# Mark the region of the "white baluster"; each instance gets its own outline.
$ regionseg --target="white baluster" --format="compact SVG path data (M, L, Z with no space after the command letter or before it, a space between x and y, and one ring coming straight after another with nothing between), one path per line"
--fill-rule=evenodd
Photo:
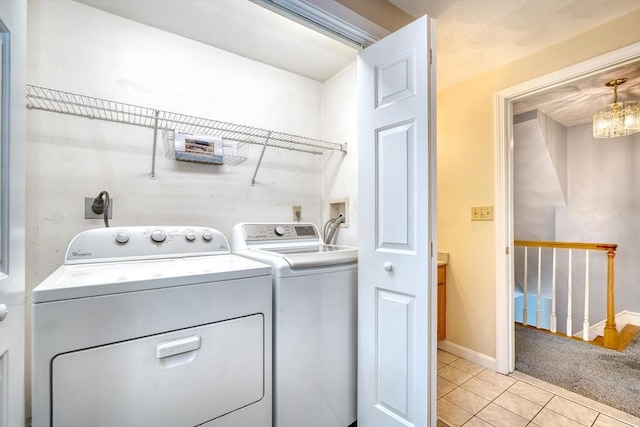
M589 341L589 330L590 326L589 319L589 250L585 250L585 285L584 308L583 335L583 341Z
M573 250L569 249L568 268L568 291L567 293L568 297L567 320L567 329L566 333L568 337L572 336L572 251Z
M527 300L528 294L527 296L528 288L528 247L524 246L524 279L523 290L524 294L523 309L523 325L526 326L528 325L528 317Z
M553 253L552 270L553 274L552 279L552 301L551 316L550 326L552 334L557 332L556 302L556 248L553 248Z
M537 293L537 300L536 323L536 327L541 329L541 291L542 287L541 274L542 258L541 260L542 247L538 247L538 279L537 286L538 284Z

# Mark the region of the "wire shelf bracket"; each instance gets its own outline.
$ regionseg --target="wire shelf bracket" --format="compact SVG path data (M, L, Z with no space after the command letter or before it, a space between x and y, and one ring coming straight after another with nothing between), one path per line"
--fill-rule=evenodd
M252 185L255 185L255 180L266 148L271 147L318 155L334 151L347 153L347 145L282 132L274 131L160 110L57 90L33 85L26 85L27 108L46 111L87 118L149 128L154 130L152 161L150 177L155 178L155 160L158 131L174 131L178 129L190 133L215 136L242 144L253 144L263 146L252 180ZM228 164L240 163L237 159Z

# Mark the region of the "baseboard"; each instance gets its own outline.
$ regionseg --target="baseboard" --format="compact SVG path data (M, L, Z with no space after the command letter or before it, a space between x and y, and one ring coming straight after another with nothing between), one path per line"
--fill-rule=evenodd
M619 313L616 317L616 323L619 330L626 325L629 324L637 326L640 326L640 312L631 312L626 310Z
M438 348L454 355L465 359L486 368L496 371L496 359L486 355L467 348L446 340L438 341Z
M636 312L632 312L625 310L616 314L615 317L616 326L619 331L628 324L640 326L640 313ZM590 341L594 339L598 336L604 336L604 328L606 323L606 319L593 325L589 329L589 339ZM573 334L574 337L582 337L582 330Z

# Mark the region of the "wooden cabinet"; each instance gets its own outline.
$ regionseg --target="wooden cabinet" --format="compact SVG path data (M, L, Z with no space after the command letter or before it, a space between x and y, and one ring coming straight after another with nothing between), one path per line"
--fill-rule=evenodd
M446 265L438 265L438 290L437 313L437 338L439 341L446 339Z

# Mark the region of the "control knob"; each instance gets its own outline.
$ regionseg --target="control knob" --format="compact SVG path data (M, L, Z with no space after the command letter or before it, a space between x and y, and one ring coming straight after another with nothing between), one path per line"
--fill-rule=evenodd
M196 233L192 230L187 230L185 233L185 238L186 240L191 242L195 240L196 238Z
M159 243L163 242L165 241L167 237L166 233L162 230L155 230L151 232L151 238L154 242Z
M207 231L205 231L202 236L203 240L208 242L212 240L213 236L211 232Z
M118 232L115 237L116 242L122 244L124 244L128 242L129 240L129 236L127 233L123 232Z
M285 233L285 228L282 226L276 226L274 230L275 234L279 236L283 236Z

